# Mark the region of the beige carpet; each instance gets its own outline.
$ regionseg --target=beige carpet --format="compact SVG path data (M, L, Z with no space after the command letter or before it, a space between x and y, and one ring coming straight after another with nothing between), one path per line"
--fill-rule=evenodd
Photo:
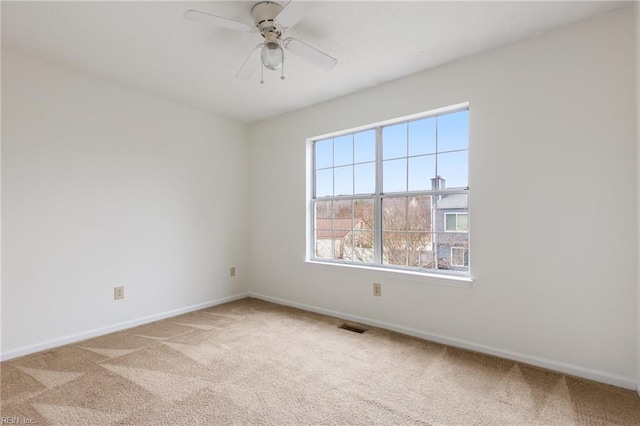
M640 401L634 392L575 378L502 359L461 350L373 328L362 335L337 328L343 321L249 298L1 363L1 415L33 420L37 424L76 425L139 424L151 425L240 424L301 425L305 424L454 425L640 425Z

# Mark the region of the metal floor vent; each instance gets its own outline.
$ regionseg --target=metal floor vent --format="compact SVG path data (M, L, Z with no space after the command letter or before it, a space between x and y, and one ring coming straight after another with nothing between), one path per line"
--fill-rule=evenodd
M341 324L343 325L338 326L338 328L350 331L361 334L367 331L367 329L356 326L346 324L346 323Z

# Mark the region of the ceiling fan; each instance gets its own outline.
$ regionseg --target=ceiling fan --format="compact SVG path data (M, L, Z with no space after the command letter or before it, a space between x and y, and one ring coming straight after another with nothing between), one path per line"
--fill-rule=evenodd
M249 79L259 67L262 77L260 82L264 83L263 74L264 68L271 70L282 70L280 79L284 79L284 52L283 48L327 71L331 70L337 63L337 59L293 37L282 38L284 32L293 26L307 14L312 7L312 3L300 1L291 1L284 7L278 3L270 1L262 1L254 5L251 10L253 25L195 10L188 10L183 14L186 18L215 25L219 27L246 32L259 32L265 41L254 47L236 75L240 79Z

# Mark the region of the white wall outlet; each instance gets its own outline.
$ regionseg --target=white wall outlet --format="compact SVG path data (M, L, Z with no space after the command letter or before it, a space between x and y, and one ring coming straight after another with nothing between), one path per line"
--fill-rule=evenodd
M233 277L236 275L236 267L230 267L230 276Z
M120 286L118 287L114 287L114 300L124 299L124 286Z
M373 283L373 295L379 297L381 297L381 284L379 283Z

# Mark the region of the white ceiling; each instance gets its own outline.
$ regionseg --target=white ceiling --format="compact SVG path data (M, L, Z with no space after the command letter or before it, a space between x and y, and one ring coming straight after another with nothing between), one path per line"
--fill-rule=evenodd
M327 1L317 2L314 11L286 33L338 58L338 65L331 72L326 72L291 54L287 55L284 81L279 80L279 71L265 71L265 84L260 86L258 73L251 80L236 80L235 75L250 51L262 38L256 33L240 33L185 19L182 15L186 9L194 9L251 23L250 10L255 1L210 2L10 2L2 1L2 47L17 51L224 116L249 123L341 96L479 52L629 5L629 2L595 1L545 2L534 1L476 2L414 1Z

